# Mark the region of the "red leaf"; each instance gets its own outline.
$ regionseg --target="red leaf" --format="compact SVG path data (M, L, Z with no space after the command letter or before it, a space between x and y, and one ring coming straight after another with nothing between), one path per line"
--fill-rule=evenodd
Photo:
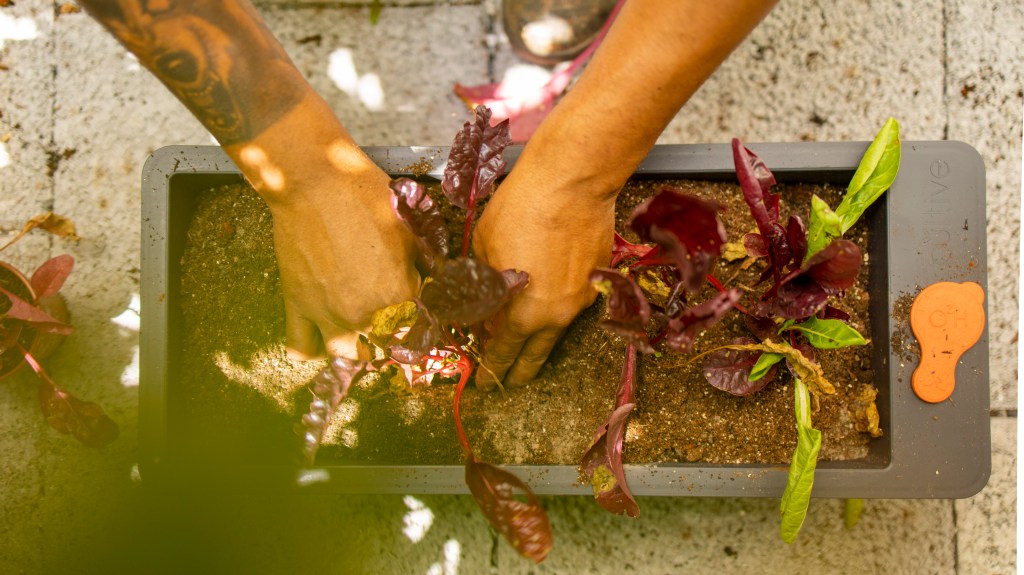
M647 338L646 327L651 315L650 305L639 286L630 278L622 275L616 269L598 268L591 272L590 279L591 283L600 283L607 287L600 289L606 294L608 318L600 322L603 328L622 337L630 344L636 345L643 353L653 353L653 348Z
M420 257L420 264L428 271L434 270L436 259L447 256L449 247L448 231L443 215L427 193L423 185L408 178L401 178L390 182L390 187L393 193L391 200L392 209L400 220L411 230L416 238Z
M53 428L62 433L71 434L88 447L99 448L107 445L115 440L119 434L118 427L103 411L97 404L80 400L60 389L40 369L39 401L46 420Z
M45 262L34 272L30 281L37 298L41 299L48 296L55 295L61 288L74 267L74 260L72 256L65 254L55 257Z
M330 416L337 408L346 395L352 383L364 374L367 368L365 363L335 356L311 381L308 386L313 396L308 412L302 416L301 424L296 425L296 430L303 437L303 452L304 460L309 466L314 464L316 454L329 421Z
M695 339L702 331L711 327L720 321L729 310L733 308L740 298L740 290L730 289L719 293L705 302L691 308L687 308L677 317L670 319L667 326L668 332L667 341L670 347L676 351L685 352L689 351Z
M609 267L616 267L621 263L626 260L634 257L639 258L643 258L649 254L656 246L644 244L634 244L624 239L618 232L614 232L614 241L612 251L612 259Z
M486 106L479 106L474 111L474 121L465 123L463 129L456 135L448 157L442 182L442 191L453 205L468 210L474 204L490 195L496 179L504 173L506 163L502 155L505 148L510 142L508 122L502 122L495 126L490 125L491 112Z
M511 138L514 142L523 143L528 140L554 106L556 100L568 86L573 76L588 60L603 40L623 4L624 0L620 0L611 11L608 18L591 45L568 64L555 70L547 82L535 89L522 89L522 82L515 78L508 78L502 82L468 87L457 83L453 91L472 109L481 105L486 106L494 112L494 121L510 120L511 126Z
M833 241L830 245L813 255L804 266L806 273L814 279L826 292L832 295L845 290L853 286L859 273L861 262L861 253L859 247L849 240L840 239Z
M711 271L727 238L723 225L716 213L722 210L722 204L688 195L669 188L664 188L655 196L646 200L634 209L628 225L645 241L655 241L660 247L663 255L668 257L677 268L686 291L692 293L699 291L703 284L705 276Z
M514 475L489 463L478 461L473 455L469 454L465 470L465 479L473 498L493 527L523 556L537 563L543 562L553 545L553 536L549 520L539 501L527 485ZM525 502L517 497L525 496Z
M733 395L742 396L751 394L765 387L774 377L777 370L777 365L772 367L766 375L756 381L749 381L750 371L763 353L759 351L754 351L727 349L720 349L707 357L703 365L703 372L707 380L715 387ZM741 345L757 343L748 338L737 338L731 343L735 345Z
M616 396L614 410L595 432L592 445L581 461L580 468L590 481L594 490L595 498L602 507L615 514L625 514L635 518L639 516L639 508L628 487L622 462L622 454L625 432L626 419L635 406L634 389L636 374L636 349L632 346L627 346L626 355Z
M0 287L0 293L7 297L11 305L9 309L2 314L5 318L19 320L25 323L40 332L68 335L73 331L72 327L54 318L38 307L27 302L4 288Z
M440 324L457 323L467 325L471 325L489 318L501 308L508 300L509 288L504 275L481 261L469 257L445 261L444 265L434 277L434 281L425 284L422 290L421 298L424 305Z
M547 83L535 90L523 90L519 81L514 78L503 82L474 86L455 85L453 92L471 108L485 106L494 112L494 122L510 121L510 140L519 143L526 142L555 105L555 100L565 89L571 81L573 70L567 68L554 74Z

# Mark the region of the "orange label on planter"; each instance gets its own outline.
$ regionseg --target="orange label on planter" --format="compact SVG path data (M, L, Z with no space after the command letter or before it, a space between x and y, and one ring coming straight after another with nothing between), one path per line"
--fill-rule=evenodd
M925 402L938 403L950 398L955 386L955 368L962 354L976 343L982 334L985 325L984 300L984 291L978 283L968 282L963 283L941 282L929 286L920 292L913 302L910 313L911 327L921 347L920 363L912 377L912 386L916 395Z

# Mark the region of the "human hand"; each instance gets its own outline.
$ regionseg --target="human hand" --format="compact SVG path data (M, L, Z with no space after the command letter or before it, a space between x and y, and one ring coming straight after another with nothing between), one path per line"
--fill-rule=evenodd
M415 244L412 235L391 211L387 174L371 164L358 171L332 173L313 186L287 193L288 201L270 203L274 222L274 240L285 304L286 322L286 344L290 358L302 360L321 359L326 354L355 359L358 333L368 328L371 314L377 309L412 298L418 290L419 276L415 268Z
M512 268L528 272L530 277L528 287L495 317L493 338L485 344L481 370L477 372L476 385L489 391L499 380L510 386L523 385L535 377L563 332L579 312L594 301L596 294L588 279L593 268L608 265L613 241L614 221L614 196L599 200L582 198L581 190L557 189L543 185L546 179L536 174L513 171L489 202L473 233L475 255L498 270Z

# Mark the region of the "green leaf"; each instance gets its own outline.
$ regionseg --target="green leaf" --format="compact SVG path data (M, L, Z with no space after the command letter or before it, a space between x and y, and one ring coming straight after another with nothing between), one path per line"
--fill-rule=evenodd
M752 368L748 380L751 381L757 381L766 375L774 365L785 359L783 355L774 353L762 353Z
M825 394L830 395L836 393L835 387L826 379L820 365L806 358L802 353L785 342L775 343L770 340L765 340L759 343L747 344L733 344L719 347L699 355L690 361L721 349L745 350L779 354L785 357L790 372L797 378L809 383L812 391L817 395Z
M842 231L840 219L831 209L826 202L820 199L817 195L813 195L807 240L808 244L804 263L813 255L826 247L835 239L842 235Z
M858 524L864 508L864 500L859 498L852 499L846 499L844 507L844 524L847 529L852 529Z
M896 177L900 163L899 123L894 119L889 117L865 153L849 185L845 197L834 212L840 218L842 234L846 232L875 200L891 186Z
M812 346L821 349L837 349L850 346L861 345L866 345L867 341L858 331L841 320L835 319L819 319L813 316L803 322L784 327L779 331L794 330L802 332Z
M781 515L780 534L785 543L793 543L804 521L810 502L817 459L821 446L821 432L811 427L810 412L810 399L808 389L799 378L795 378L795 399L798 440L791 464L787 483L781 502Z

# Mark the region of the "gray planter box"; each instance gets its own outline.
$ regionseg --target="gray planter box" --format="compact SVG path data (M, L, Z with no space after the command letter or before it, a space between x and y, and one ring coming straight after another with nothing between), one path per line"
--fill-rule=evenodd
M915 366L890 353L892 337L901 328L891 314L896 299L938 281L976 282L987 289L985 182L984 164L975 150L959 142L903 142L901 171L883 205L869 213L873 340L883 438L873 441L868 456L856 461L819 463L813 495L842 498L964 498L979 492L989 480L991 460L989 420L988 330L963 357L957 369L957 387L951 399L938 404L926 404L914 395L910 382ZM173 414L180 359L182 323L179 307L179 264L197 195L210 187L243 180L238 170L219 147L173 146L160 149L145 164L143 176L142 321L140 408L141 469L147 481L188 476L187 454L176 453ZM627 479L635 495L779 497L785 488L787 465L718 465L674 463L627 466ZM305 474L316 479L316 489L370 493L467 493L462 466L387 466L331 464ZM846 186L868 142L838 143L750 144L781 182L831 182ZM657 146L636 173L643 177L734 179L731 151L728 145ZM592 494L590 486L579 484L576 466L507 466L540 494ZM367 148L376 162L395 177L408 174L408 167L426 160L434 166L427 176L440 179L448 148ZM296 469L253 462L245 465L203 470L206 482L216 477L253 484L295 484ZM511 168L520 150L511 148L506 154Z

